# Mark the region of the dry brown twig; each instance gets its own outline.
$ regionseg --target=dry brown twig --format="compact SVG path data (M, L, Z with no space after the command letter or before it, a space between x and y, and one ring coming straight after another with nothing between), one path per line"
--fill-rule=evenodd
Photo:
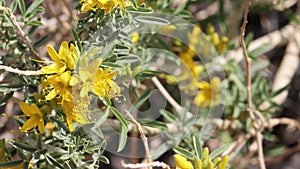
M40 59L39 55L36 50L35 50L30 42L29 38L28 38L23 30L18 23L16 19L16 16L13 14L11 9L7 7L5 9L9 16L12 21L13 24L17 30L17 32L19 36L23 42L28 48L31 53L34 57L34 58L39 60Z
M149 143L148 145L148 140L140 123L138 123L134 117L126 110L125 109L126 114L133 122L137 127L140 133L140 135L144 145L146 157L148 168L148 169L152 169L152 164L151 166L152 159L150 154Z
M253 108L252 101L252 97L251 84L252 86L251 77L251 59L248 55L246 47L244 37L245 39L245 29L246 29L248 13L249 13L250 1L247 6L244 14L244 18L243 23L241 29L241 44L243 51L245 61L246 65L247 77L247 106L250 117L252 119L254 130L255 128L256 141L258 149L258 155L259 165L261 169L266 169L264 158L262 142L263 140L262 132L264 128L263 126L264 121L263 116L259 113L261 112L255 111ZM256 120L257 122L256 116L258 116L261 123L261 124L257 126Z
M20 75L31 76L35 76L40 75L43 73L40 71L35 71L25 70L21 70L7 66L3 65L0 65L0 70L4 70L8 72L13 73Z
M166 164L162 162L155 161L150 163L144 164L138 163L140 164L125 164L123 160L121 163L121 164L123 167L128 168L135 169L140 168L138 169L147 167L151 166L152 167L159 167L165 169L170 169L170 167Z

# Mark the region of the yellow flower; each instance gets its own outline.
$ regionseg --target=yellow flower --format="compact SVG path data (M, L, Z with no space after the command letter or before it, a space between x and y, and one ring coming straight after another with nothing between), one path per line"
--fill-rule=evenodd
M79 77L83 84L82 88L80 92L80 97L86 97L89 91L94 91L94 83L95 77L99 68L102 63L102 59L100 58L95 60L92 63L87 66L87 68L80 68L79 73Z
M174 156L174 160L176 165L176 169L192 169L194 168L191 162L190 162L184 157L178 154L175 154Z
M197 47L197 44L198 46L201 39L201 30L200 26L195 26L190 34L189 32L188 34L189 46L190 50L195 51Z
M71 87L70 89L69 84L71 77L71 73L70 71L66 71L65 73L59 74L51 75L47 77L47 83L53 86L54 88L49 92L45 98L47 99L45 100L51 100L56 97L60 98L63 100L69 101L72 100Z
M211 81L210 83L203 81L205 82L199 82L197 85L200 90L194 100L194 103L202 107L209 107L212 101L217 105L219 104L220 89L220 85L221 81L218 77L214 77Z
M136 43L138 41L139 37L139 36L138 32L133 32L132 34L132 38L131 39L132 43Z
M34 103L29 106L24 102L20 102L19 104L21 109L25 115L30 116L30 117L23 125L21 129L22 132L25 132L34 128L37 126L38 126L38 131L39 129L40 133L44 133L44 124L43 115L38 108L36 104L34 104Z
M103 9L105 10L105 13L108 13L112 11L112 9L117 7L118 6L123 10L125 10L125 4L124 0L83 0L79 1L82 3L81 11L84 12L86 12L90 10Z
M118 71L114 71L110 72L111 68L108 68L104 70L100 68L99 68L96 73L94 84L94 90L93 92L100 97L105 97L112 98L119 95L120 93L120 87L111 79L114 78L116 76L117 72Z
M77 47L76 47L72 44L71 44L69 49L68 44L65 40L61 45L58 54L52 46L48 45L47 47L48 53L51 58L51 59L55 62L50 65L41 68L42 73L46 74L61 73L68 69L73 70L74 70L76 62L77 62L79 54L79 51Z
M70 131L74 131L73 122L74 121L80 124L85 124L89 121L85 114L84 114L88 107L89 100L79 99L77 100L74 101L76 102L70 101L72 102L66 101L62 102L62 107L66 116L66 121L68 125Z

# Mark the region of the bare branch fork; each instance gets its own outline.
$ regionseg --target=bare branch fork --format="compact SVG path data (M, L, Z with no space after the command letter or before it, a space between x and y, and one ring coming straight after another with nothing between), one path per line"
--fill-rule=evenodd
M244 37L245 39L245 31L247 23L247 17L249 12L250 2L249 2L245 10L243 23L241 29L241 44L243 51L245 61L246 65L247 77L247 106L250 118L252 119L253 126L255 130L256 140L256 141L258 148L258 156L259 164L261 169L266 169L264 158L263 149L262 143L263 139L262 133L261 133L264 128L264 119L260 112L256 110L253 109L252 99L251 86L252 85L251 78L251 59L248 55L246 47ZM257 120L256 118L257 116L260 123L258 124L257 125Z
M126 110L125 109L126 114L133 122L137 127L140 133L141 138L143 142L145 149L146 158L147 162L147 167L148 169L152 169L152 165L151 164L152 160L151 158L149 146L147 138L143 129L140 123L137 122L135 118L131 115L131 113ZM130 168L132 168L131 166Z

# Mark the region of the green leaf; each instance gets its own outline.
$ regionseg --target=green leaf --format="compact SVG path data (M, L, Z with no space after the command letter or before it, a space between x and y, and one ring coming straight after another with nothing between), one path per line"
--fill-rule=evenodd
M225 151L230 147L230 144L226 144L218 148L212 152L211 151L210 155L213 160L215 158Z
M11 9L14 14L17 8L17 4L18 5L16 0L12 2L9 8Z
M95 127L99 127L104 123L102 122L106 122L105 121L109 115L109 109L107 109L103 112L105 113L101 115L101 116L96 122L94 126Z
M164 123L159 121L151 121L149 123L147 119L147 122L143 122L143 120L141 121L142 120L138 120L142 125L156 128L163 130L168 130L168 126Z
M44 24L40 21L38 20L37 20L32 20L34 21L26 22L25 21L25 25L28 26L38 26L36 27L41 26Z
M187 0L182 2L181 2L179 6L178 5L175 11L174 10L174 15L176 15L182 11L183 9L184 11L184 9L187 5L189 1Z
M117 152L119 152L123 150L126 144L127 140L127 138L128 128L122 125L120 129L121 132L119 138L119 142Z
M75 30L73 29L72 28L72 32L74 39L75 37L75 43L78 48L81 53L82 51L82 45L80 40Z
M128 111L131 112L135 109L139 108L146 100L150 97L152 89L150 88L148 88L133 104Z
M103 103L107 106L111 106L111 101L108 97L104 97L103 99Z
M247 50L251 42L254 38L254 34L251 32L252 33L248 33L245 39L246 48Z
M22 89L22 85L18 84L0 84L0 92L11 92L16 91Z
M38 149L42 149L42 136L40 135L38 135L37 143L37 147Z
M202 159L202 147L198 137L194 136L193 137L193 143L197 158Z
M35 147L29 146L25 144L16 142L14 141L10 141L9 143L14 147L18 149L24 150L30 152L36 152L34 151L39 150Z
M122 69L124 66L123 65L112 62L104 62L100 65L103 67L109 67L117 69Z
M59 161L58 163L58 161L48 154L46 154L46 157L45 155L47 161L49 162L47 163L51 163L50 164L55 166L61 169L65 169L64 168L60 163Z
M44 36L34 43L33 46L35 48L37 48L41 46L47 42L50 36L51 35L46 35Z
M139 78L151 78L160 74L161 74L163 73L159 71L149 70L143 70L137 74L136 77Z
M162 18L151 16L142 15L135 17L136 20L143 23L158 25L168 25L171 23L167 20Z
M57 125L69 133L70 133L70 131L68 127L62 122L58 119L52 116L50 116L50 119L56 123L57 123Z
M272 98L280 94L284 91L289 89L291 87L291 83L289 83L285 86L284 86L281 88L273 92L272 92L271 96Z
M6 168L11 167L17 166L18 165L22 163L24 161L22 160L16 160L18 161L13 161L4 163L0 163L0 167Z
M159 111L161 115L163 115L164 118L168 121L174 123L176 122L176 116L172 113L166 110L161 110Z
M18 0L18 4L20 11L22 15L23 17L26 11L25 3L24 0Z
M115 63L122 64L132 63L140 61L140 57L139 56L132 54L130 54L126 56L122 56L117 58L117 62Z
M122 126L126 128L128 127L127 121L126 120L120 112L115 108L111 106L109 108L113 113L118 120L120 121L121 125Z
M44 0L36 0L32 2L32 3L27 10L25 14L25 17L29 17L37 8Z
M14 92L9 92L11 93L6 94L4 98L0 99L0 106L2 106L6 104L9 99L13 96Z
M192 160L197 157L192 153L187 150L177 146L178 147L173 148L173 150L174 152L183 156L191 160Z
M273 148L266 151L265 154L267 156L275 157L278 156L282 155L286 152L287 148L286 145L279 145L281 146L273 147Z
M104 163L105 164L110 164L110 162L108 158L104 156L99 156L98 160Z
M128 7L126 8L129 13L136 14L149 14L153 13L153 10L152 9L139 7L136 9L132 7Z

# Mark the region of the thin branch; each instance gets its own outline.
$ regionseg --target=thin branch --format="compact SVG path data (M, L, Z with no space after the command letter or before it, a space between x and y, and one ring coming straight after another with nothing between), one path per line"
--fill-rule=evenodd
M8 66L2 65L0 65L0 70L4 70L8 72L13 73L20 75L31 76L35 76L40 75L43 73L40 71L36 71L22 70L16 69Z
M166 164L162 162L155 161L147 164L140 164L142 163L136 164L125 164L123 160L121 163L122 163L121 165L126 168L136 169L139 168L139 169L141 168L150 167L148 166L155 167L159 167L165 169L170 169L170 167Z
M181 112L183 110L182 106L179 105L168 92L156 77L154 77L153 76L152 81L159 90L167 100L176 110L176 111Z
M135 118L131 115L131 113L126 110L124 111L128 114L127 115L133 122L137 127L140 133L141 138L143 142L145 149L146 156L148 167L148 169L152 169L152 165L151 164L152 160L151 158L149 146L147 138L141 125L141 124L137 122Z
M28 48L30 52L31 52L35 59L40 59L39 55L35 50L31 44L29 39L18 23L14 14L13 14L11 9L7 7L6 8L7 12L9 16L12 21L13 24L17 30L19 36L23 42Z
M246 47L244 37L245 39L245 31L247 23L248 22L247 19L249 11L250 1L247 6L244 14L244 18L243 23L241 29L241 45L243 50L244 58L246 63L247 79L247 104L249 115L253 122L253 125L256 131L256 140L258 147L258 156L259 164L261 169L266 169L264 158L262 142L263 138L261 132L263 129L263 119L260 119L264 117L260 115L260 112L256 111L253 110L252 99L251 84L252 86L251 77L251 60L249 56L248 55ZM257 114L261 123L260 127L255 125L256 118L255 113Z

